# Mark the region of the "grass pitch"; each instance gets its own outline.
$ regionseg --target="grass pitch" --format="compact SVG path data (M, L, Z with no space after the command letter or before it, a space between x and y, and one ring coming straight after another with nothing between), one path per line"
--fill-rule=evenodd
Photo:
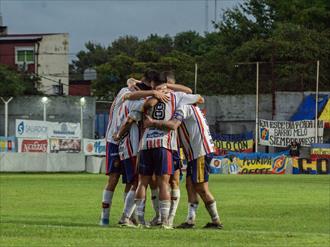
M120 217L123 205L122 184L117 189L114 198L111 216L111 228L102 228L98 226L102 191L106 180L105 175L75 174L0 174L0 246L135 246L151 246L155 247L166 246L286 246L330 246L330 176L296 175L275 176L271 175L212 175L210 179L210 187L217 200L219 212L225 226L225 230L202 230L202 226L210 220L202 202L198 210L197 221L197 229L185 230L137 229L120 228L116 224ZM175 221L178 225L185 220L187 208L185 187L183 182L180 187L182 196ZM150 219L153 215L149 196L145 215Z

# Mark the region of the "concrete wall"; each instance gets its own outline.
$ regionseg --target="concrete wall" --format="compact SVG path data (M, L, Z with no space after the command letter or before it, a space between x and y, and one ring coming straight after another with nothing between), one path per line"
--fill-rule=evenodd
M9 118L8 125L8 134L11 136L15 136L15 119L43 120L43 105L41 102L41 96L24 96L22 97L15 97L8 105ZM50 96L47 106L47 121L56 122L80 122L80 97L72 96L68 97L54 96ZM84 138L94 138L95 121L95 98L91 97L85 97L86 103L83 113L83 125L84 133L83 131ZM4 104L0 103L0 136L4 136Z
M66 32L61 34L55 34L43 35L39 45L39 54L41 54L37 56L37 62L38 64L36 70L37 74L41 76L41 84L42 82L41 90L46 94L55 94L53 90L53 85L58 85L59 79L64 84L63 87L64 95L68 95L69 75L69 59L68 55L69 51L69 36ZM36 47L36 51L38 51L38 47Z

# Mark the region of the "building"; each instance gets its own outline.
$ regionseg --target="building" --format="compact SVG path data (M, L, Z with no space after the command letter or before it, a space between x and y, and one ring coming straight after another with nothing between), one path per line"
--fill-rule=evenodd
M68 95L69 89L69 62L68 58L69 48L69 35L66 33L53 33L31 34L7 34L7 26L3 26L0 19L0 64L4 64L21 71L26 71L29 73L37 75L41 78L41 85L39 89L46 94L51 95L56 95L61 94Z
M69 85L69 95L72 96L91 96L91 80L70 80Z

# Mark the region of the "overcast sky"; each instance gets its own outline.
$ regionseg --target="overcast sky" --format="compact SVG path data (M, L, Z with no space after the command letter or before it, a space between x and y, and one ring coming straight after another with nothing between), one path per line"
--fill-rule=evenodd
M179 32L191 30L199 31L202 35L206 29L205 18L206 0L83 0L0 0L1 9L4 25L7 25L9 33L34 33L67 32L70 36L70 53L76 53L84 48L84 44L88 41L94 41L106 46L119 37L126 35L133 35L143 39L152 33L162 35L167 34L174 35ZM224 9L237 5L242 0L217 0L217 20L221 18ZM215 8L215 0L208 0L209 23L208 27L209 31L212 31L211 21L214 20Z

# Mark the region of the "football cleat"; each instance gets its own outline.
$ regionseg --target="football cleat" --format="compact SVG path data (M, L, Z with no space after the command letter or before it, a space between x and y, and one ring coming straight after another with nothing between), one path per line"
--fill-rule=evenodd
M163 224L162 223L161 228L166 230L170 230L174 229L173 226L172 226L168 224Z
M208 223L202 228L207 229L219 229L217 230L223 229L224 225L223 227L223 224L219 223Z
M158 226L162 225L161 220L159 216L155 216L150 222L150 225L153 226Z
M105 227L109 226L109 219L103 218L105 219L101 219L99 223L100 226Z
M185 222L181 224L176 227L178 229L191 229L195 227L195 224L191 224L187 222Z

